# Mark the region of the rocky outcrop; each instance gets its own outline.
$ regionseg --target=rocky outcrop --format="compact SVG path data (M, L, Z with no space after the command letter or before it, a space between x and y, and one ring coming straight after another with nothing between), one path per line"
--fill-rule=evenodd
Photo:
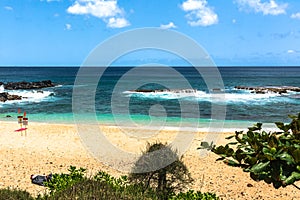
M2 92L4 93L0 93L0 102L5 102L11 100L20 100L23 98L20 96L16 95L12 95L6 92Z
M28 82L24 81L20 82L9 82L5 84L5 83L0 82L0 85L4 85L4 87L6 90L10 90L27 89L38 89L50 87L54 87L55 85L53 84L51 80L43 80L45 81L33 82Z
M21 89L25 90L34 89L38 89L50 87L54 87L55 86L52 82L51 80L43 80L45 81L33 82L28 82L24 81L20 82L10 82L6 83L0 82L0 86L3 85L4 89L9 90L16 90ZM1 93L0 94L0 102L4 102L12 100L21 100L27 97L21 97L23 96L9 94L8 92L3 92ZM36 91L39 93L43 93L43 91L41 90Z
M257 87L239 86L235 86L235 89L244 90L250 90L252 94L253 93L260 94L271 93L275 93L282 94L290 92L288 91L296 92L300 92L300 87L285 86L279 87L267 87L269 86L263 87Z
M154 93L165 92L180 93L195 93L198 91L195 89L135 89L137 90L133 90L130 92L146 93Z

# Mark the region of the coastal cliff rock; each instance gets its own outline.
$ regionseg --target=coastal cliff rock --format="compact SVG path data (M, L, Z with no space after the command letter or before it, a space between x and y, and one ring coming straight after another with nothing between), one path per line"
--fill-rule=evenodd
M55 86L52 82L51 80L43 80L45 81L33 82L28 82L24 81L20 82L9 82L5 84L5 83L0 82L0 85L4 85L4 87L6 90L10 90L27 89L39 89L44 88L51 87Z
M300 92L300 87L285 86L279 87L257 87L239 86L235 86L235 89L244 90L250 90L252 94L253 93L259 94L272 93L276 93L281 94L288 93L288 91L296 92Z
M22 98L21 96L15 95L11 95L7 92L2 92L4 93L0 93L0 102L5 102L9 100L21 100Z

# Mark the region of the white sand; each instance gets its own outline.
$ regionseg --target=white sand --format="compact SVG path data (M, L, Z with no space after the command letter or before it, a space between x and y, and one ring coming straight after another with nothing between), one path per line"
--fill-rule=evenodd
M90 175L100 170L103 170L115 176L119 176L124 174L101 163L88 153L82 144L74 125L35 123L31 122L26 135L13 131L18 128L18 124L13 122L0 122L1 133L0 142L0 188L11 187L25 189L35 195L44 193L45 188L30 183L30 174L42 174L66 172L70 165L87 168ZM245 173L241 169L228 166L219 161L214 161L219 157L211 153L205 157L200 157L198 148L206 133L200 132L195 134L195 137L191 145L184 155L183 159L192 174L195 181L190 189L199 190L203 192L212 192L225 199L283 199L290 200L295 199L300 199L300 191L291 186L285 188L275 189L270 185L263 182L255 182ZM137 153L144 149L147 143L156 141L167 142L171 143L177 134L175 130L163 130L158 133L154 130L120 129L116 127L106 126L100 128L105 134L110 142L122 150L130 152ZM146 135L150 135L155 133L152 138L144 139L139 139L123 133L125 132L138 133L142 133ZM224 138L231 133L223 133L218 144L226 144Z

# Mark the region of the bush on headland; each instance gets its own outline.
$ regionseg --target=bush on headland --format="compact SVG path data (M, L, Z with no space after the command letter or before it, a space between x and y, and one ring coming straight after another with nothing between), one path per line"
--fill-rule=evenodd
M281 122L277 122L275 123L279 130L275 132L267 132L262 129L262 123L258 123L252 127L250 127L246 134L241 131L236 131L235 135L225 138L228 139L235 139L235 141L229 143L224 146L220 146L216 147L214 144L202 143L200 148L207 148L221 157L217 160L222 160L227 164L231 166L243 168L244 172L249 172L252 179L256 181L264 180L267 184L273 184L274 189L275 188L285 187L289 185L292 185L299 189L299 187L295 185L295 182L300 180L300 112L298 116L289 116L292 120L290 124L285 124Z

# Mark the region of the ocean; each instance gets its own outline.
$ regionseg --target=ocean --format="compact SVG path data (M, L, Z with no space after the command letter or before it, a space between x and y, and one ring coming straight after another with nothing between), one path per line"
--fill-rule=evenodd
M216 88L208 88L206 82L207 77L203 77L195 67L180 67L170 68L177 73L164 73L158 68L147 68L146 73L137 71L134 75L129 72L138 68L124 67L109 67L104 71L96 85L96 90L81 97L82 106L81 110L83 115L93 110L85 109L89 107L93 108L99 123L113 125L122 123L126 126L130 122L137 124L148 124L152 126L161 125L162 121L167 126L189 126L196 123L198 127L203 128L212 120L225 120L225 127L245 127L256 122L271 123L278 121L289 122L288 114L296 115L300 110L300 93L289 91L283 94L274 93L269 91L262 94L255 94L248 90L239 90L234 86L261 87L280 87L287 86L300 87L300 67L218 67L224 87ZM21 100L0 102L0 120L15 121L19 110L26 112L30 121L53 123L74 123L72 104L73 92L74 87L81 87L90 88L88 80L86 85L74 85L79 68L75 67L0 67L0 82L36 81L51 80L57 86L35 90L6 90L0 85L0 92L7 92L25 97ZM212 108L215 104L226 111L224 117L219 119L212 119ZM225 98L215 99L211 97L211 89L216 93L223 93ZM96 105L84 105L91 96ZM209 80L214 81L213 75ZM88 122L89 117L85 118Z

